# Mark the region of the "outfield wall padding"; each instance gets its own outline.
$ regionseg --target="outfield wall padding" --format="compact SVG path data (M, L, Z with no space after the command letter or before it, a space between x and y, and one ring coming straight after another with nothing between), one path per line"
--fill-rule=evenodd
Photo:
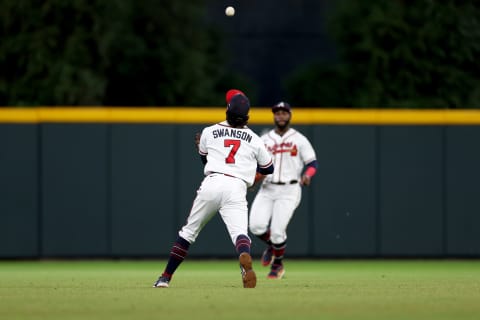
M100 257L104 258L167 257L178 230L184 223L203 175L203 166L195 149L193 137L206 124L186 123L147 123L87 121L81 122L33 121L24 123L0 122L0 258L67 258ZM303 200L289 225L287 257L480 257L480 147L480 125L456 124L331 124L321 123L294 125L310 139L317 153L319 168L311 186L303 189ZM217 214L207 225L189 252L189 257L231 257L236 253L221 219ZM253 238L252 248L254 255L260 255L264 248L261 242ZM270 124L254 123L252 129L260 133L270 128ZM249 193L247 199L252 202L255 193Z

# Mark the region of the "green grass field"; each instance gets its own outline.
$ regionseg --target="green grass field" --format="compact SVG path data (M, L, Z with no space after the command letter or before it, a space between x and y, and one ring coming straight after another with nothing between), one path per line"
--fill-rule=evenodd
M287 260L285 278L281 280L266 280L267 269L256 262L254 266L258 276L257 289L242 289L237 260L187 260L179 267L169 289L153 289L151 285L163 269L165 261L40 261L36 262L12 261L0 261L0 319L180 319L185 320L222 319L357 319L480 319L480 261L361 261Z

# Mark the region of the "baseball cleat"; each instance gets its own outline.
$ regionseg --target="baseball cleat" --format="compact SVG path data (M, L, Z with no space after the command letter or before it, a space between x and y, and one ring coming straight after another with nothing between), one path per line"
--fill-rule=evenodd
M261 259L262 266L267 267L265 266L269 266L272 262L274 258L273 253L273 248L272 246L268 246L263 253Z
M283 266L284 265L274 265L271 270L267 277L269 279L279 279L283 278L284 274L285 274L285 270Z
M244 288L255 288L256 286L256 275L252 268L252 259L249 253L243 252L239 257L240 266L243 284Z
M154 283L153 287L156 288L168 288L169 286L170 279L164 276L160 276L158 280Z

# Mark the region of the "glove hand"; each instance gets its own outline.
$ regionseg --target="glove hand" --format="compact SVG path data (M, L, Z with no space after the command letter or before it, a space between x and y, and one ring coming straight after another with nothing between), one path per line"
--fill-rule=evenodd
M195 133L194 141L196 149L198 150L199 149L199 145L201 136L201 133L197 132L198 133Z

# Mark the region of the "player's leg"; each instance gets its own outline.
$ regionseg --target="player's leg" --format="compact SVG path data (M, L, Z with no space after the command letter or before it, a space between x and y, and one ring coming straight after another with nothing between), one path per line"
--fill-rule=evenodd
M273 200L267 187L262 187L262 188L257 195L254 200L251 207L250 214L250 219L249 224L250 232L256 236L261 240L267 244L267 248L263 252L261 261L263 266L268 266L272 262L273 252L272 244L270 240L270 231L269 226L272 214Z
M194 201L189 215L187 219L187 223L182 227L176 240L172 245L168 261L164 271L157 281L154 283L154 287L168 287L174 273L179 266L184 260L188 253L189 247L196 239L200 231L218 210L220 202L218 193L213 192L215 188L210 180L205 180L197 192L197 196Z
M273 245L270 239L270 235L271 233L269 228L268 231L262 235L258 236L258 238L265 242L267 246L263 252L261 258L261 262L262 266L266 267L270 265L273 261Z
M227 178L228 182L229 188L225 188L223 201L219 213L226 226L232 241L239 256L239 261L243 284L244 288L254 288L256 285L256 275L253 269L250 248L251 250L251 240L248 236L248 204L246 198L246 186L244 182L238 179Z
M187 255L190 244L189 242L180 236L178 236L176 240L173 244L171 248L169 258L167 264L163 273L154 284L153 287L164 288L168 287L172 277L175 271L178 267L183 261Z
M223 207L219 210L221 218L224 222L229 233L231 239L233 243L238 254L245 252L250 254L251 241L248 235L248 220L247 201L245 200L241 202L230 203Z
M273 202L273 198L271 194L267 187L262 186L253 201L250 209L249 222L249 228L251 233L258 237L269 232L269 224L272 216Z
M273 250L273 260L268 278L273 279L281 279L285 273L285 269L283 265L283 260L286 249L287 239L287 234L286 230L295 210L299 205L301 197L301 188L296 185L292 186L287 186L288 190L285 190L285 195L280 197L275 201L271 223L271 238Z

